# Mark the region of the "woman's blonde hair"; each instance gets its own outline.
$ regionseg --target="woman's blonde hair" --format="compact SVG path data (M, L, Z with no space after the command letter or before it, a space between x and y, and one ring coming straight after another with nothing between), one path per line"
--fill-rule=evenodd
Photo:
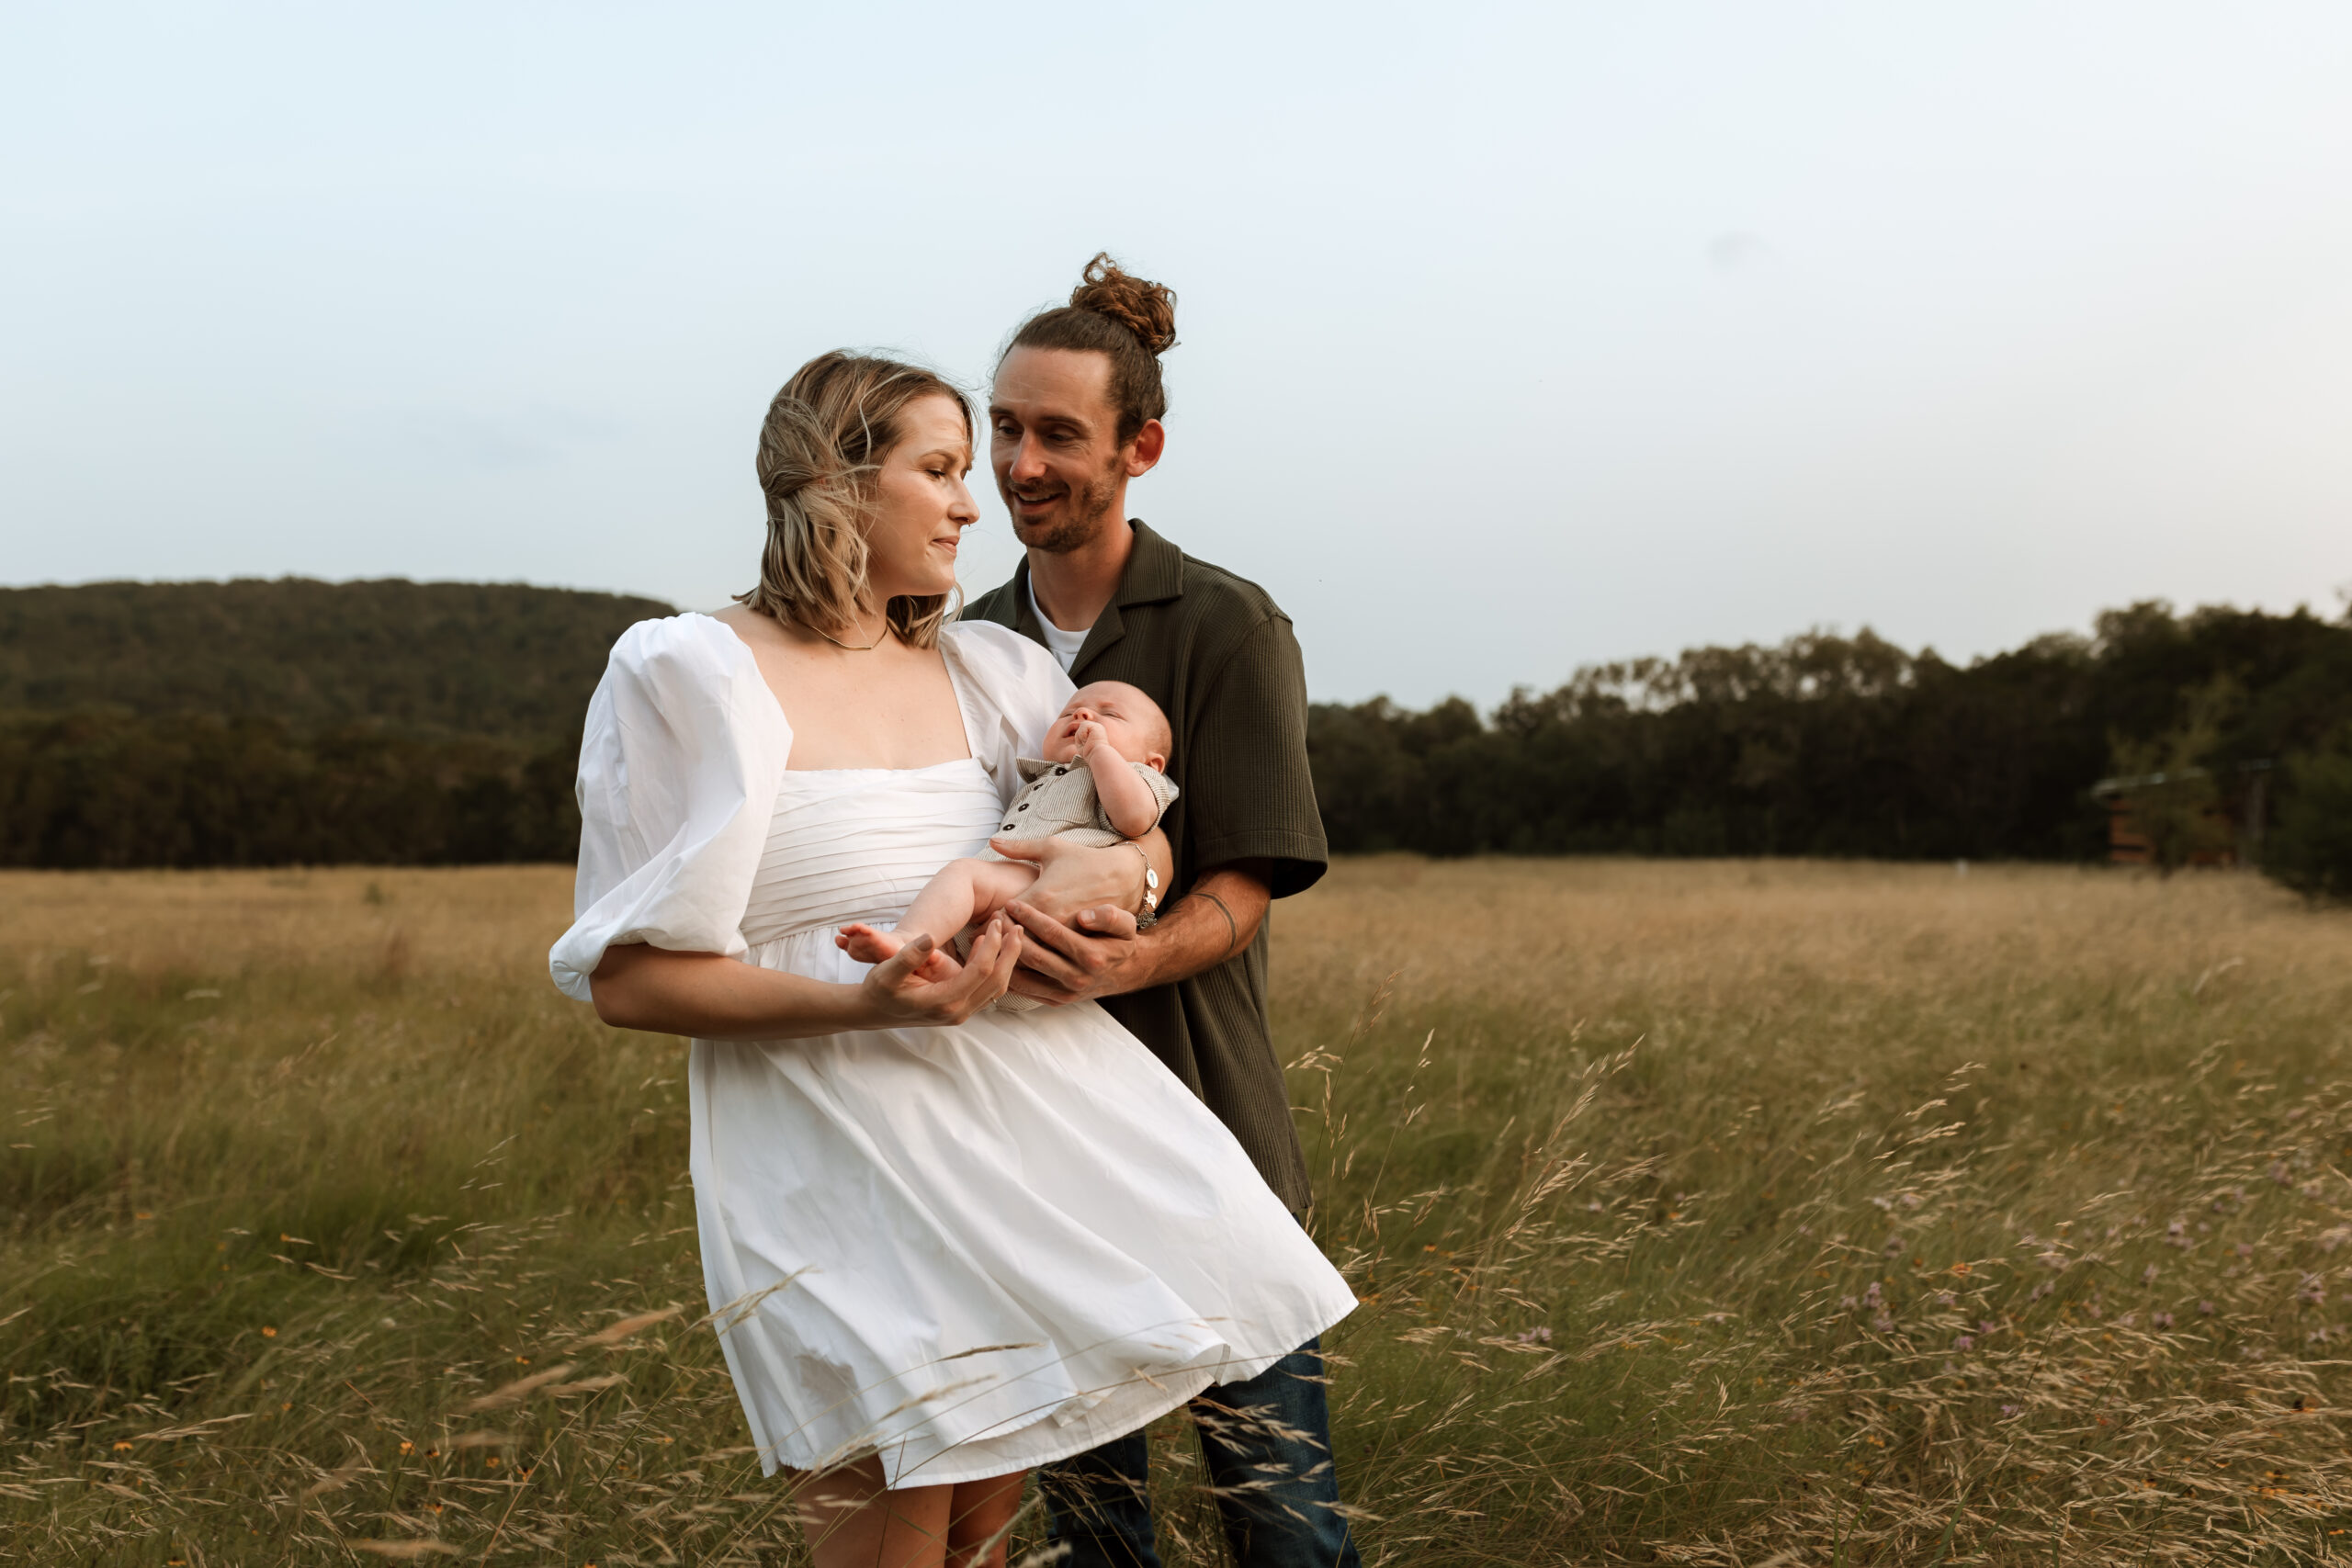
M769 524L759 584L736 601L780 621L792 620L828 635L847 631L869 596L868 511L882 459L904 434L901 415L909 405L930 395L949 398L963 414L968 445L975 436L971 408L958 389L933 371L885 358L837 351L820 355L797 370L773 400L760 434L756 465ZM951 594L893 597L884 608L888 625L901 639L917 648L932 648L956 599Z

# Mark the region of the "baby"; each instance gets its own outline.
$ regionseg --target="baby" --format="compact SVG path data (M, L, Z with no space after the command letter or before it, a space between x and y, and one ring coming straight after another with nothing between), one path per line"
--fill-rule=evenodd
M1166 716L1145 693L1123 682L1102 681L1079 688L1048 729L1040 758L1017 760L1025 785L1006 812L998 837L1021 840L1059 837L1086 846L1110 846L1150 833L1179 790L1163 775L1173 737ZM925 979L938 981L961 967L951 954L956 935L983 923L1030 887L1039 874L1035 863L1007 860L990 848L978 857L951 862L929 881L894 930L886 933L861 922L842 927L836 943L860 963L881 964L919 933L932 936L936 946L920 972ZM1027 999L1007 996L1000 1005L1023 1004Z

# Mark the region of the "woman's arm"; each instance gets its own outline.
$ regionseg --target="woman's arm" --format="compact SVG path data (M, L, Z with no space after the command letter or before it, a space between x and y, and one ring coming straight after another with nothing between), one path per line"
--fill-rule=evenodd
M931 937L920 935L855 984L830 983L749 964L717 953L674 952L637 943L609 947L589 980L599 1018L617 1027L718 1040L775 1040L806 1038L857 1030L956 1025L1004 993L1023 948L1023 934L1000 914L979 935L963 969L942 982L923 982L914 972L933 949Z

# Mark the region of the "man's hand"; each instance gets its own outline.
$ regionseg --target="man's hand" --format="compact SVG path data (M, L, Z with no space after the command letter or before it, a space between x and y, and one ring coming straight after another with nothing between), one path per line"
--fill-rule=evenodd
M1074 929L1015 900L1004 912L1020 924L1029 939L1010 989L1054 1005L1129 992L1183 979L1225 962L1247 949L1255 939L1270 901L1271 863L1247 859L1209 872L1167 911L1149 932L1136 936L1132 919L1114 909L1080 910Z
M1056 840L994 840L993 847L1007 858L1036 863L1040 874L1025 896L1004 911L1031 937L1024 948L1024 967L1015 973L1011 987L1017 993L1056 1005L1130 989L1150 982L1137 972L1138 942L1134 910L1142 907L1146 857L1152 855L1165 886L1168 874L1165 837L1156 831L1146 840L1098 848Z
M1161 888L1167 888L1173 873L1165 835L1158 829L1131 842L1095 848L1057 838L1032 840L999 838L990 844L1004 858L1035 863L1039 875L1020 901L1062 923L1072 923L1082 909L1096 908L1127 911L1131 916L1144 908L1147 861L1158 874Z
M1134 917L1120 908L1105 907L1080 910L1072 926L1057 919L1023 901L1015 900L1004 911L1026 934L1022 966L1014 971L1009 987L1013 992L1056 1006L1141 988L1154 983L1143 940L1139 937Z

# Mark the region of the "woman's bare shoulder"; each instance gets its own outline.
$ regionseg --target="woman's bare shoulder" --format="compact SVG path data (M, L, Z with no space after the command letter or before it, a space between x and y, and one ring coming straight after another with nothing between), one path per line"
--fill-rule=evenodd
M748 642L786 640L782 627L770 616L738 604L730 604L725 607L708 614L707 618L717 621Z

